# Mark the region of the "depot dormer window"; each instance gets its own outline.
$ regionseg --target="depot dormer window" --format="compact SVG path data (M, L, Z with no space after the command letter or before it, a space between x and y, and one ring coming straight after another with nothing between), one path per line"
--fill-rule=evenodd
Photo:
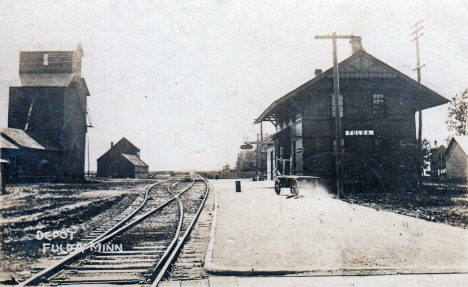
M373 94L372 103L372 114L374 117L381 118L386 116L386 103L385 98L383 94Z
M43 65L46 66L48 65L48 61L49 57L48 58L49 54L48 53L44 53L46 54L43 54Z

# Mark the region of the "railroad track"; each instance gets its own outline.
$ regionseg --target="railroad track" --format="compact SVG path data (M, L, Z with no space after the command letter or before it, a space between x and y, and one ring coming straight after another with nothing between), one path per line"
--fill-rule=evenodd
M156 286L164 275L185 241L195 223L207 197L209 188L206 180L196 174L189 179L178 179L155 184L148 188L144 197L138 199L123 212L116 220L104 223L85 240L89 240L81 250L77 250L65 257L54 265L47 268L20 284L20 286L40 285L48 285L135 284L147 286Z

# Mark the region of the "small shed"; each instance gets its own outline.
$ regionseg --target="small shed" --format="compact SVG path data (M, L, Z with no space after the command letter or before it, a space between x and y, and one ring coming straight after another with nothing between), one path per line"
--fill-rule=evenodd
M99 158L97 160L97 176L100 177L129 178L148 178L149 167L140 157L140 150L128 140L124 137L116 144L111 143L111 148Z
M468 177L468 136L454 136L451 140L448 146L446 153L446 159L447 177L454 179L467 181Z

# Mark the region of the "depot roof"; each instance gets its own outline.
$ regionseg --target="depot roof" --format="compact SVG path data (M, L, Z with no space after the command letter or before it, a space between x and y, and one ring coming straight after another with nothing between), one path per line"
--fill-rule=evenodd
M363 50L361 50L338 64L339 78L385 78L394 79L397 85L404 85L412 91L413 96L417 98L414 102L416 106L416 110L425 109L447 103L449 100L437 93L388 65L369 54ZM329 78L333 78L333 68L331 68L275 101L255 120L255 123L259 123L267 118L274 115L277 108L295 97L307 88L312 86L322 80Z

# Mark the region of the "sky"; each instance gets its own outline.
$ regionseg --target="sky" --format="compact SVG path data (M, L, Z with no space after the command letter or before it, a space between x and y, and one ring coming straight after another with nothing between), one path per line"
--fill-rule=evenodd
M217 170L226 164L234 167L240 146L246 140L255 140L260 127L252 123L272 102L313 78L315 69L329 69L332 65L332 41L314 40L315 35L341 34L361 36L365 51L416 80L416 50L410 27L421 19L424 34L420 39L420 58L423 65L421 83L448 99L468 87L468 0L438 1L427 0L383 1L350 0L342 1L280 1L207 0L191 1L127 1L119 0L97 1L70 1L66 0L18 1L0 0L0 126L7 126L8 87L19 68L19 47L25 43L81 42L85 56L82 63L82 73L91 95L88 99L88 109L93 128L89 129L91 169L96 170L96 159L110 148L110 143L125 137L141 149L141 158L154 170ZM423 137L442 143L449 134L445 124L448 104L423 111ZM342 61L351 55L349 40L338 40L338 60ZM265 122L264 131L273 133L273 126Z

